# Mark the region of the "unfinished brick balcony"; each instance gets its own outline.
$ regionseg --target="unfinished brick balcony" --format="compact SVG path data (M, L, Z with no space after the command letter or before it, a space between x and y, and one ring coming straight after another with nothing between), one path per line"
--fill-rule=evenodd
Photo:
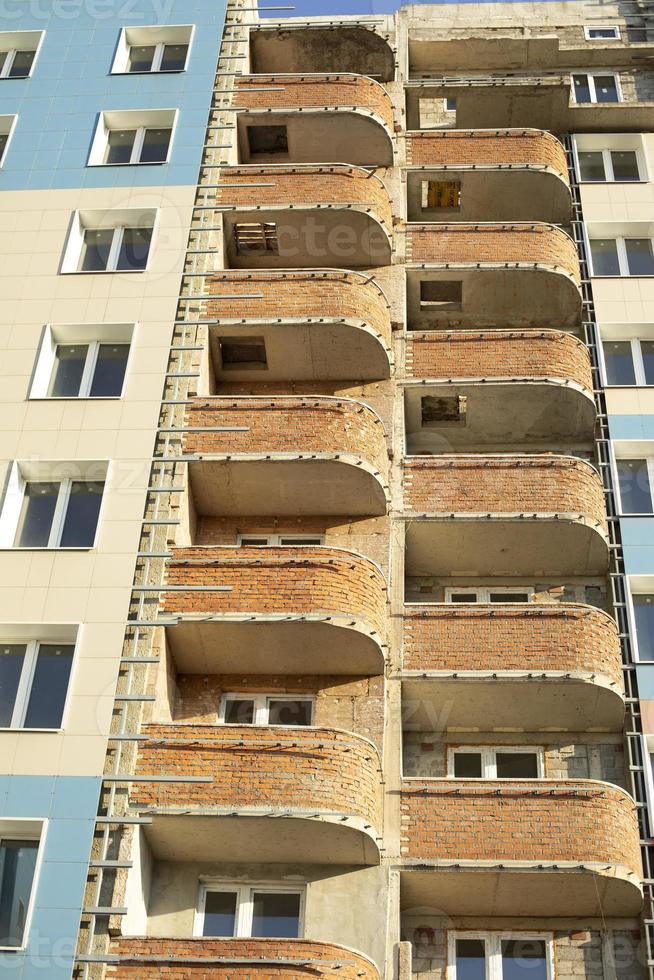
M592 445L596 415L590 357L586 346L572 334L550 330L512 331L491 330L487 331L409 332L406 342L405 423L406 449L409 454L467 452L542 451Z
M263 516L343 514L354 515L385 515L388 495L388 455L384 427L378 415L364 403L352 399L320 396L272 396L264 397L219 397L194 399L187 411L183 450L189 461L190 485L196 512L204 516L248 515Z
M329 943L298 939L251 939L165 938L146 936L125 936L112 942L111 953L118 959L111 972L115 980L158 980L164 976L171 977L170 969L173 963L181 971L201 971L202 980L268 980L272 978L306 977L315 979L317 974L335 975L344 980L379 980L380 974L371 960L347 947ZM191 976L190 972L180 972L179 976Z
M443 730L477 729L481 731L622 731L624 707L620 643L616 621L600 609L580 604L554 603L504 604L449 603L405 607L402 681L404 727L414 731L429 731L444 704L448 714L442 721Z
M185 673L249 673L371 675L383 672L383 649L386 642L386 582L377 564L354 553L329 547L196 547L175 549L167 567L167 589L162 603L165 616L178 622L167 631L178 669Z
M362 273L332 270L310 271L243 271L231 270L205 278L205 297L200 306L200 318L207 321L212 371L216 381L323 381L347 379L380 380L390 376L392 358L390 308L385 294L376 282ZM248 345L255 348L250 355L245 350L237 360L230 345ZM255 363L247 358L252 355L260 358Z
M393 166L394 113L392 101L380 83L370 77L348 73L336 74L278 74L250 75L237 79L234 100L239 109L237 116L240 161L245 163L290 161L295 163L330 162L344 162L369 166Z
M307 22L301 26L286 27L278 25L266 26L261 22L250 33L250 49L251 69L254 73L303 72L351 72L376 78L381 82L392 81L395 76L395 53L389 42L389 38L378 32L375 24L332 22L328 24Z
M351 268L381 266L390 264L392 224L391 202L383 182L375 173L361 168L336 164L327 166L311 165L266 164L224 168L219 189L207 190L206 205L215 205L223 219L226 266L230 268Z
M577 329L581 309L580 270L575 242L564 231L552 225L535 222L510 224L480 223L476 224L454 223L410 224L406 226L407 274L407 304L409 329L433 330L454 327L475 329L540 327L544 324L551 328Z
M408 213L409 221L522 221L533 220L565 224L570 219L571 201L567 161L563 144L550 133L534 129L480 130L430 130L408 133L406 138Z
M638 914L642 901L639 833L635 802L626 792L611 784L592 780L516 780L419 779L404 781L401 795L403 856L402 901L405 908L427 906L442 910L441 914L548 916L625 916Z
M154 815L147 838L154 853L170 860L284 862L305 861L320 864L378 864L378 835L381 824L381 767L378 753L372 742L353 733L334 729L242 725L150 724L141 729L147 740L140 748L135 774L200 778L203 782L135 782L129 798L133 808Z
M499 576L559 576L605 574L608 562L608 541L603 489L599 474L591 464L574 457L547 454L537 455L412 457L404 461L404 500L406 515L406 567L408 575Z

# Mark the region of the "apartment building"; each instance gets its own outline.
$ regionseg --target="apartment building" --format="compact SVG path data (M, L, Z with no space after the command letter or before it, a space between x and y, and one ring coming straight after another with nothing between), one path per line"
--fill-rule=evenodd
M176 0L163 18L125 17L16 22L2 39L0 169L5 476L1 510L3 778L0 800L0 966L18 976L102 980L331 977L400 980L635 980L652 971L654 937L650 749L654 750L653 358L654 86L646 4L573 2L404 6L391 15L272 20L245 1Z

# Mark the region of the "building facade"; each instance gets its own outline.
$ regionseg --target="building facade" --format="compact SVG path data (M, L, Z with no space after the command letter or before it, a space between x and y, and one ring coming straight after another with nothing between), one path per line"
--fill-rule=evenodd
M647 10L636 4L574 2L406 6L391 16L260 20L254 2L177 1L161 16L38 22L33 12L0 36L0 177L5 475L1 508L3 773L0 819L0 966L19 977L98 979L328 977L406 980L637 980L654 964L650 817L654 684L654 503L654 323L654 76Z

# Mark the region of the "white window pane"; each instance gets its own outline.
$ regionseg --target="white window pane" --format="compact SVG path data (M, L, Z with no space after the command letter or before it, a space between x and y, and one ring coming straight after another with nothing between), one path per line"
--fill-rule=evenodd
M8 134L0 134L0 162L2 162L8 141Z
M8 74L8 78L25 78L29 76L35 55L35 51L16 51L13 62Z
M652 249L652 242L650 238L640 239L631 239L625 239L625 245L627 253L627 258L629 274L633 276L647 276L654 275L654 255Z
M578 155L580 171L580 176L582 181L596 181L601 182L606 181L606 176L603 155L601 151L580 151Z
M616 27L606 27L604 28L588 28L588 35L589 39L616 39L618 36Z
M130 346L129 344L100 344L90 390L90 397L119 397L122 392Z
M284 893L254 892L253 897L253 906L252 937L283 938L298 938L299 932L300 894Z
M643 514L653 512L651 490L649 480L647 461L643 459L621 459L616 459L622 512L626 513Z
M185 68L188 52L188 44L166 44L164 48L160 70L163 71L181 71Z
M88 353L88 345L57 345L53 369L48 390L48 397L75 397L79 395L81 381Z
M163 129L150 129L146 130L145 136L139 162L142 163L166 163L172 132L170 128Z
M0 946L22 946L38 850L38 841L3 840L0 844Z
M654 341L641 341L640 345L645 377L645 383L648 385L654 385Z
M147 264L152 234L152 228L125 228L122 239L117 265L118 271L127 271L144 270Z
M8 58L8 52L4 51L0 51L0 76L2 73Z
M103 229L101 230L85 230L79 270L85 272L106 271L114 233L114 229Z
M109 131L106 151L103 163L108 164L126 164L130 163L137 130L130 130L120 131Z
M235 933L237 900L237 894L233 892L225 892L211 891L206 894L203 930L203 935L207 937L233 937Z
M590 242L593 270L594 276L616 276L620 275L620 268L618 256L617 243L615 240L606 240L592 239Z
M66 699L73 656L73 647L42 644L39 647L36 665L32 681L26 714L23 724L24 728L34 728L55 729L60 728Z
M147 72L151 70L156 48L153 44L149 46L134 46L130 47L128 63L127 69L129 73L136 72Z
M482 756L480 752L458 752L454 754L454 775L458 778L481 778L483 774L482 765Z
M60 547L91 547L94 542L98 518L105 483L97 482L73 481L67 508L60 543Z
M449 599L448 601L452 603L474 603L478 602L478 595L475 593L469 593L464 592L460 593L450 593Z
M618 103L618 95L616 78L612 75L594 75L595 93L595 101L598 103Z
M224 720L226 724L245 725L250 725L254 723L254 699L226 698L224 704Z
M24 664L26 649L25 645L18 644L0 645L0 727L5 728L10 727L12 720L18 688Z
M497 778L537 778L539 774L537 757L537 753L523 752L497 751L496 756Z
M306 700L270 699L268 702L268 720L270 725L291 726L295 725L300 726L307 726L311 724L311 713L312 705L311 701Z
M633 603L639 660L654 661L654 594L635 594L632 599Z
M525 591L518 591L514 592L489 592L489 601L492 603L525 603L529 602L529 592Z
M588 74L575 74L572 76L574 95L576 103L591 103L591 93Z
M501 946L502 962L502 980L547 980L546 944L544 940L521 938L502 940Z
M634 385L636 381L631 343L629 341L615 342L604 341L603 346L608 385Z
M53 518L60 486L60 483L31 482L26 485L14 543L15 547L44 547L48 545Z
M486 974L486 964L485 941L481 939L463 939L457 938L455 942L455 954L456 980L485 980Z
M638 165L637 155L635 151L611 151L611 158L613 170L614 180L619 181L638 181L640 177Z

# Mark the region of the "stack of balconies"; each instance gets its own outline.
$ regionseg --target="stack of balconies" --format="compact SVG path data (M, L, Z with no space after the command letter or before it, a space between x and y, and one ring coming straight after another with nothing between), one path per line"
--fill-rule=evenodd
M202 205L223 214L224 269L204 273L196 310L205 330L198 385L178 435L188 478L161 595L161 658L129 794L130 811L145 821L124 888L128 914L113 945L116 978L157 978L171 962L209 977L329 976L410 978L410 956L396 944L445 920L459 924L566 919L632 919L641 904L639 837L633 801L603 760L610 749L618 758L625 702L617 628L606 603L608 540L604 493L593 455L595 406L589 354L580 338L581 278L576 246L565 229L571 206L565 151L553 134L529 128L407 132L398 143L400 111L391 98L393 53L370 28L342 28L349 43L335 48L332 28L304 31L259 30L251 35L252 74L236 83L238 160L222 170L219 185L200 189ZM220 880L306 886L302 929L296 936L204 936L196 912L198 883ZM461 125L547 126L568 108L567 88L550 80L505 111L496 90L457 93ZM444 762L454 744L544 747L545 770L536 778L454 778ZM237 724L218 716L221 694L312 695L313 723L303 726ZM586 769L556 768L563 746L583 747ZM433 185L447 184L461 202L449 208L433 202ZM408 125L414 129L422 87L407 85ZM428 973L438 954L414 948L414 972ZM398 199L404 152L407 208ZM409 754L417 743L428 761L413 765Z

